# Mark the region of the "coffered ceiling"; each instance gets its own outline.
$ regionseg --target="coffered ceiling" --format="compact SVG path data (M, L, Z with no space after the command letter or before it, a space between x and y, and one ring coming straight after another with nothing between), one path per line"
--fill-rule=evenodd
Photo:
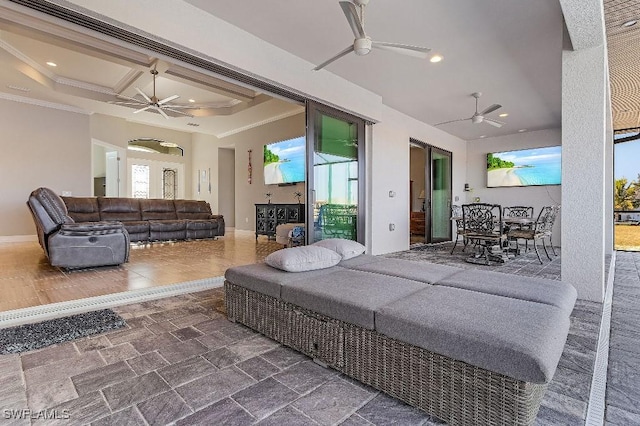
M155 57L71 31L58 38L44 31L35 31L0 18L0 98L80 112L105 114L140 123L183 131L207 133L221 137L304 111L302 106L281 100L203 72L161 60ZM157 98L162 99L175 95L180 96L169 103L186 114L163 110L169 118L164 117L154 108L136 112L144 107L135 102L148 103L139 91L150 97L154 93L152 69L157 69L156 88Z

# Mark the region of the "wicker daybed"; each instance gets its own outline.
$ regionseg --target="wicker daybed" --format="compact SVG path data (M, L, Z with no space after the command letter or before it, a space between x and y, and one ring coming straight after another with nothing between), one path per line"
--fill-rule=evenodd
M225 274L225 302L229 320L239 322L311 357L317 361L429 413L450 424L530 425L534 422L544 393L553 376L565 343L569 327L569 317L576 299L576 290L566 283L476 270L464 270L448 266L361 255L341 262L337 266L306 272L284 272L262 263L231 268Z

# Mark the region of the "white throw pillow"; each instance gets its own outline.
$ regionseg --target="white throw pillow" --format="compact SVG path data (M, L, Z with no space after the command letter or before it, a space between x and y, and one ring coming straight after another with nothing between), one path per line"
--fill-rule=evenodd
M299 246L301 247L286 248L275 252L269 255L265 259L265 263L270 266L279 269L289 272L301 272L327 268L337 265L342 260L341 256L334 251L322 247L310 246Z
M347 260L365 253L366 248L365 246L355 241L351 240L336 238L332 238L319 241L312 244L314 246L324 247L337 253L342 257L342 260Z

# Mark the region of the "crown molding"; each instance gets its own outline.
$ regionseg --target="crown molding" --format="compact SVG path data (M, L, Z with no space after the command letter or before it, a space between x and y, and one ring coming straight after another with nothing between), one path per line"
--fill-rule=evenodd
M304 113L304 108L295 108L294 110L260 121L225 132L214 135L219 138L223 138L254 128L273 122L303 113Z
M48 108L53 109L75 113L87 115L91 115L91 112L87 111L83 109L68 105L47 101L15 95L3 92L0 92L0 99L26 104Z

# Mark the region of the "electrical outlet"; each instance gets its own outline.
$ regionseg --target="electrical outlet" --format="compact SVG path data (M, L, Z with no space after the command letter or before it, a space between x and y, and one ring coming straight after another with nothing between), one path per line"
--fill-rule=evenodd
M395 229L395 224L391 223L389 225L389 231L394 231Z
M396 196L396 195L395 191L391 190L390 192L389 190L389 197L392 198Z
M247 217L245 217L245 222L248 223L249 222L249 218Z
M455 196L454 201L458 202L459 200L459 196Z

